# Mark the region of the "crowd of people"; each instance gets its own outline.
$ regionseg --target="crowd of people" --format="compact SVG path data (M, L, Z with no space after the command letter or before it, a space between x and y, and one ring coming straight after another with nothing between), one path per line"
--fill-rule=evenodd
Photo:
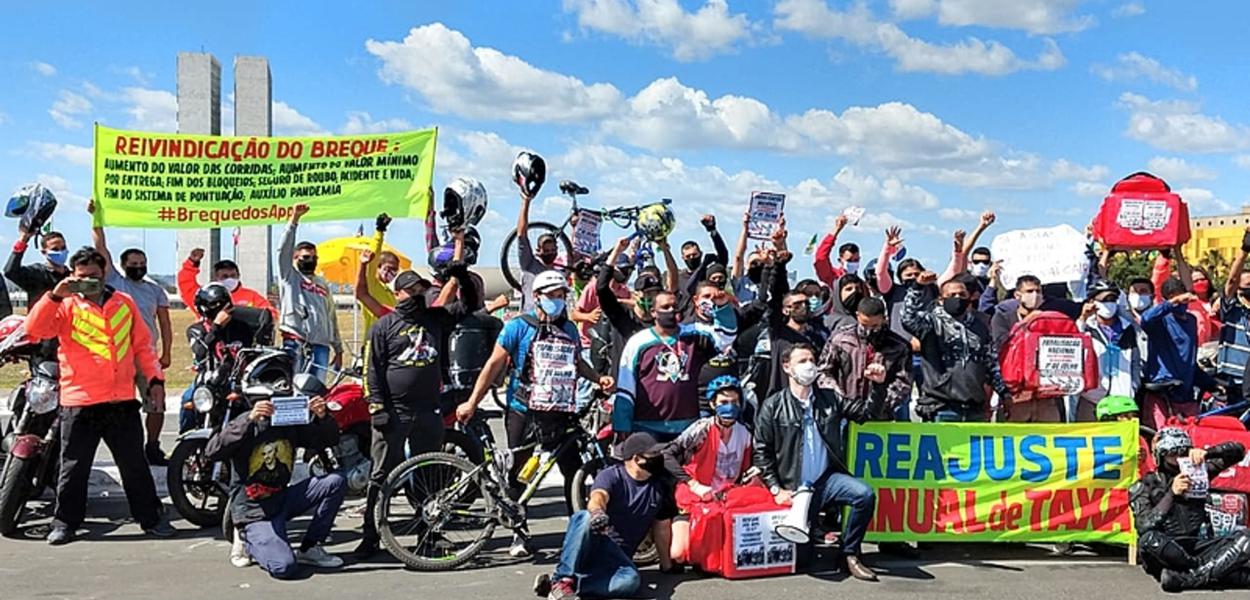
M481 239L472 228L485 212L485 189L463 177L449 186L442 216L452 239L439 243L433 211L425 223L432 278L399 267L399 256L381 249L391 218L378 216L374 251L363 254L354 291L369 327L363 351L365 389L372 417L372 468L363 538L354 555L367 561L380 551L373 509L380 487L405 454L441 448L446 413L468 423L500 376L506 376L506 439L511 448L535 434L546 447L557 447L587 402L610 396L616 463L596 476L585 511L571 514L557 568L535 580L535 593L554 599L631 596L641 584L632 556L649 532L665 573L693 564L689 515L742 489L766 490L778 507L807 501L812 541L837 548L847 573L861 581L878 579L860 555L875 504L874 489L852 475L845 456L847 423L877 421L1057 423L1134 417L1162 432L1152 455L1160 468L1133 488L1133 505L1146 554L1169 589L1250 580L1250 538L1240 535L1230 542L1190 542L1206 512L1179 498L1187 482L1175 460L1182 455L1217 472L1242 460L1239 444L1197 451L1166 426L1168 417L1196 415L1204 393L1235 401L1244 396L1250 308L1250 227L1222 290L1187 261L1181 246L1157 254L1151 276L1116 283L1107 276L1111 253L1089 241L1090 275L1075 298L1066 282L1044 282L1029 274L1002 282L1002 265L978 239L996 220L986 211L972 233L954 232L950 260L941 273L914 258L894 259L905 243L900 228L885 230L877 259L862 267L860 245L844 241L849 218L841 215L815 248L814 278L790 281L796 261L784 218L765 242L750 249L747 213L732 257L711 214L701 218L714 252L689 239L673 255L667 226L620 239L597 257L564 257L551 234L531 241L527 233L532 194L523 190L519 216L520 313L506 322L474 385L451 394L445 389L448 335L463 319L503 308L509 298L486 299L482 279L471 271ZM31 298L28 329L61 364L62 465L50 544L67 543L83 520L90 462L102 438L117 460L133 515L150 536L170 536L147 465L165 461L159 442L172 337L166 294L147 278L144 252L128 248L115 267L102 229L94 229L93 245L70 254L64 235L40 235L41 264L21 264L34 232L23 231L4 273ZM257 564L275 577L295 577L301 564L336 568L343 560L322 549L347 490L340 474L323 475L289 486L296 449L330 446L337 434L322 397L311 402L312 423L297 427L266 427L273 403L260 401L209 441L209 458L235 463L232 515L243 533L231 556L235 565ZM197 285L204 252L193 250L177 274L180 296L197 315L197 335L228 336L233 307L269 311L301 373L340 369L345 351L330 285L318 275L317 245L296 240L304 205L297 206L280 239L278 302L239 284L240 266L226 259L210 266L208 286ZM1077 394L1023 388L1004 378L1000 359L1032 321L1061 318L1094 342L1099 384ZM286 522L311 511L314 521L294 550L286 538ZM1215 375L1197 367L1199 346L1218 341ZM568 486L581 460L570 452L557 460ZM522 530L508 551L519 558L535 551ZM915 552L895 543L882 550Z

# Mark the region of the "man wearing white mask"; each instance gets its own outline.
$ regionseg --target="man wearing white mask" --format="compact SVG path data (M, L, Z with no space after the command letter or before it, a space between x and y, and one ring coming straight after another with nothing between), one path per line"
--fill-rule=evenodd
M763 479L779 505L789 505L797 492L811 492L809 522L823 512L827 515L838 515L837 506L850 506L849 515L842 521L841 548L850 576L867 581L877 581L877 575L860 561L860 546L875 510L875 495L871 487L850 475L845 459L845 445L842 433L849 420L862 423L879 410L873 397L864 402L850 401L829 390L813 387L819 375L814 347L805 343L795 343L782 353L783 369L788 378L788 386L777 391L764 402L756 422L753 462L761 469ZM827 543L835 536L814 534L813 539Z
M1091 336L1095 352L1099 358L1100 385L1081 394L1077 405L1076 420L1080 422L1093 422L1097 420L1095 411L1097 403L1106 396L1122 396L1134 398L1141 382L1142 356L1137 340L1139 331L1130 315L1121 309L1119 289L1109 281L1098 281L1091 286L1081 317L1077 322L1078 330Z
M276 321L278 317L277 311L263 294L240 284L239 266L232 260L224 259L212 264L211 281L223 284L230 292L233 306L258 308L268 310ZM188 310L195 312L195 295L199 290L198 277L205 250L201 248L194 248L177 273L177 284L180 296Z

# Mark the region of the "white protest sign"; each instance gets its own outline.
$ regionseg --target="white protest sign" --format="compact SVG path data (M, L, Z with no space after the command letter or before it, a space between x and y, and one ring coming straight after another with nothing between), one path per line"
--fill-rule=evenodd
M767 192L753 192L751 197L749 210L748 235L749 239L770 239L776 229L784 211L784 205L785 195Z
M764 512L733 515L733 560L735 567L739 570L768 569L785 566L793 568L795 563L795 545L776 535L773 530L785 521L790 510Z
M1085 253L1086 237L1070 225L1061 225L1057 227L1009 231L995 237L991 245L993 259L1002 261L1002 283L1009 288L1014 286L1017 278L1022 275L1033 275L1039 278L1043 284L1078 282L1085 279L1089 266L1089 260Z
M1038 341L1038 358L1039 386L1057 388L1065 394L1076 394L1084 391L1084 350L1081 337L1043 336Z
M577 223L574 230L573 244L575 253L583 256L592 257L600 251L601 243L600 235L602 218L598 212L579 209Z
M847 217L848 222L853 226L858 226L860 221L866 212L865 208L857 206L850 206L843 210L843 215Z
M289 397L275 397L271 400L274 407L274 413L270 418L270 423L273 427L307 425L310 421L309 396L291 396Z

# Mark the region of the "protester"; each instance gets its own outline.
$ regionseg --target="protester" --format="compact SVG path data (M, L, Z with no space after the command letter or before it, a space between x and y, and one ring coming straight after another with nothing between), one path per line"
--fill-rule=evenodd
M173 335L169 312L169 301L165 290L159 285L147 278L147 256L142 250L131 248L121 252L122 276L113 264L103 228L96 225L93 229L94 248L106 259L105 284L131 297L137 307L140 316L152 334L150 340L155 351L157 342L155 335L159 331L160 355L159 361L162 369L168 369L172 363L172 351ZM168 459L160 445L160 437L165 419L165 399L163 395L156 397L149 389L146 378L139 376L135 380L145 417L146 443L145 454L149 463L154 466L168 466ZM94 213L95 207L93 199L88 205L88 213Z
M677 514L671 481L664 474L662 447L647 433L633 433L620 445L619 452L622 462L605 468L595 477L586 510L571 515L554 574L537 576L533 588L537 596L545 596L550 600L574 600L578 598L626 598L635 596L641 587L641 577L631 558L649 531L658 552L660 571L665 572L675 571L670 555L672 518Z
M365 351L365 394L368 399L372 427L371 454L372 466L368 490L362 540L355 551L356 557L367 558L379 552L380 539L374 517L376 503L388 475L405 457L438 450L443 444L444 430L440 399L443 367L448 352L447 341L452 328L469 313L465 305L476 304L476 289L468 279L467 267L461 262L448 265L448 275L457 279L465 297L466 303L453 302L437 307L427 307L428 282L412 271L400 272L394 279L396 305L394 311L378 320L369 331Z
M461 423L468 422L505 367L511 364L511 375L507 387L508 408L505 425L508 448L519 448L525 442L527 432L532 428L536 430L541 447L548 450L558 447L577 426L576 383L578 376L598 382L601 392L610 392L616 384L611 376L601 376L581 357L580 340L575 327L567 318L565 301L569 288L563 273L552 270L541 273L532 282L534 309L508 322L499 337L493 352L481 371L469 399L457 407L456 416ZM566 452L556 458L563 478L567 499L576 472L581 466L580 456L575 452ZM533 553L523 526L515 537L509 551L513 557L524 557ZM509 477L513 492L519 490L518 473L532 452L517 452L512 454L512 466Z
M383 250L385 233L392 219L387 213L380 213L375 220L375 231L371 244L372 260L365 269L366 277L365 291L380 305L394 309L397 301L392 285L400 270L400 261L398 256L392 252ZM361 313L365 332L369 331L375 322L383 316L362 305Z
M328 365L338 370L342 364L342 342L337 322L337 308L328 282L316 274L318 259L316 245L306 241L295 243L300 218L311 209L305 204L296 204L289 222L283 233L278 252L281 328L283 335L283 348L295 359L297 372L306 372L321 379Z
M1240 530L1227 536L1210 539L1203 535L1212 529L1207 509L1208 499L1205 494L1191 496L1187 494L1193 483L1191 476L1180 468L1179 459L1186 458L1194 465L1205 470L1210 480L1243 461L1246 448L1238 442L1227 442L1205 449L1195 448L1188 434L1183 429L1168 427L1159 431L1154 443L1154 455L1158 468L1133 485L1130 491L1130 502L1145 570L1158 578L1164 591L1171 592L1215 586L1238 588L1250 588L1250 532Z
M1245 381L1244 374L1250 359L1250 273L1245 268L1247 255L1250 251L1250 227L1247 227L1237 254L1231 266L1219 305L1219 320L1222 324L1219 334L1216 377L1226 388L1230 395L1227 402L1235 403L1243 399L1242 388Z
M307 425L289 426L272 426L269 421L275 410L271 400L258 400L248 412L233 419L209 440L205 449L205 457L211 461L230 461L235 480L229 509L235 526L241 529L248 555L265 571L276 579L294 579L301 576L300 564L321 568L337 568L343 565L342 559L327 553L321 545L328 538L347 489L346 481L339 472L311 477L289 486L295 465L295 450L315 451L334 445L338 439L338 426L327 410L325 398L318 396L310 399L308 406L314 420ZM287 527L291 520L311 511L312 517L297 551L293 552L287 538Z
M231 294L225 285L219 282L211 282L196 292L191 306L198 319L187 328L186 332L193 358L193 369L198 372L209 367L212 358L220 356L223 346L237 344L241 347L272 344L274 320L269 311L261 308L233 305ZM201 426L203 414L197 411L189 395L184 395L184 402L179 418L179 433ZM195 388L189 388L188 393L193 392Z
M1167 301L1162 286L1171 275L1175 266L1175 275L1186 291L1193 292L1186 308L1194 317L1197 339L1199 346L1215 339L1219 333L1211 318L1210 307L1197 295L1195 285L1200 277L1209 293L1209 282L1206 278L1206 274L1192 267L1185 258L1183 246L1179 245L1159 252L1152 268L1151 278L1155 291L1155 302Z
M988 420L988 402L985 391L987 385L999 394L999 406L1010 406L1011 397L1003 381L995 350L988 329L972 314L967 289L961 281L949 281L942 285L938 301L931 300L936 290L937 275L929 270L917 277L916 284L907 293L902 317L905 328L920 341L923 379L916 410L925 421L940 422L983 422Z
M742 228L734 255L731 282L733 295L740 302L746 303L756 299L760 294L760 287L763 280L764 263L766 259L762 248L757 247L747 258L744 270L744 258L749 240L748 231L750 220L749 211L745 211L743 215Z
M839 289L836 283L838 279L847 274L858 274L860 259L860 251L858 245L851 243L845 243L838 248L838 265L833 265L831 261L831 254L839 236L849 222L848 217L843 213L836 218L834 230L823 238L816 249L814 261L814 267L817 278L832 289Z
M845 326L833 333L820 355L819 368L821 375L818 386L823 389L828 389L850 402L869 403L880 408L882 413L868 415L871 420L890 420L901 411L905 415L911 393L911 352L909 343L886 327L885 303L879 298L866 298L857 304L856 324Z
M242 285L240 281L240 269L234 261L223 258L212 265L210 282L222 283L229 291L232 305L236 307L249 307L268 310L276 322L279 318L278 311L272 305L264 294ZM201 288L198 283L200 268L205 252L203 248L194 248L177 273L177 285L180 296L187 308L195 313L195 296Z
M811 310L808 296L802 292L790 291L785 272L792 255L784 249L773 255L772 273L767 277L771 282L768 299L767 359L766 368L755 383L757 398L768 398L775 391L784 388L787 380L783 367L782 356L791 345L806 344L816 348L824 345L818 329L811 325ZM784 230L780 230L783 241L785 235ZM844 301L844 306L850 304Z
M611 290L610 286L615 279L615 271L609 263L600 266L596 281L597 293L604 319L592 331L590 364L600 373L615 373L619 368L621 354L628 339L638 331L652 326L654 322L653 311L656 296L666 288L653 273L641 272L634 282L630 306L623 304Z
M139 307L131 297L104 283L108 260L93 248L83 248L69 258L70 276L61 280L32 307L24 326L32 339L57 338L60 375L60 469L57 483L54 519L46 540L54 546L71 542L85 515L89 478L97 448L103 439L119 471L132 516L149 536L170 537L175 533L161 518L160 504L144 450L143 431L138 418L140 405L135 396L136 374L140 374L153 397L164 399L164 375L146 324L139 317Z
M699 513L698 504L724 498L726 494L751 467L752 434L740 420L743 408L741 384L736 377L725 375L710 382L705 397L712 407L712 415L694 422L663 450L665 465L669 472L676 480L676 504L685 518L674 519L671 556L675 562L689 564L691 523L688 516Z
M521 273L521 312L528 312L534 308L534 292L533 287L535 278L545 272L563 268L556 264L559 257L559 248L555 236L549 233L542 233L537 240L537 255L528 236L529 214L533 198L522 188L520 193L521 201L516 228L517 236L516 240L518 267Z
M1224 387L1196 365L1198 338L1196 319L1187 307L1194 297L1176 277L1164 281L1161 289L1165 301L1150 308L1141 316L1141 327L1148 339L1148 349L1142 380L1145 394L1142 406L1143 422L1155 429L1161 428L1170 416L1190 417L1197 415L1199 406L1194 394L1194 387L1210 392L1223 392Z
M1138 332L1133 320L1121 307L1119 290L1109 281L1097 281L1088 291L1088 296L1081 317L1077 322L1078 331L1090 335L1099 362L1100 380L1099 386L1081 394L1078 401L1075 421L1090 422L1095 420L1095 409L1103 398L1113 396L1135 398L1141 382L1142 356L1137 343Z
M708 214L703 216L700 221L709 235L715 250L715 255L705 255L697 242L689 240L683 243L681 247L681 253L684 266L678 273L678 289L686 290L692 281L697 283L707 279L706 269L713 263L724 265L729 264L729 254L722 238L716 228L716 221L713 215Z
M19 237L5 266L4 275L27 294L26 306L29 311L45 293L70 274L70 270L67 264L69 253L64 236L56 231L45 232L39 239L44 262L24 266L22 262L30 239L38 233L19 229ZM38 352L31 357L30 364L31 369L40 362L57 361L57 341L54 337L39 342Z
M788 346L781 357L788 383L765 401L756 422L753 458L778 505L788 506L797 492L813 493L809 520L816 528L825 526L817 517L822 512L833 518L840 505L849 505L850 511L844 523L841 539L841 553L852 576L860 580L877 581L877 575L860 561L861 543L875 511L875 494L871 487L847 473L843 432L849 421L862 423L880 410L874 401L856 402L814 386L819 375L814 347L800 343ZM828 541L829 536L812 536Z

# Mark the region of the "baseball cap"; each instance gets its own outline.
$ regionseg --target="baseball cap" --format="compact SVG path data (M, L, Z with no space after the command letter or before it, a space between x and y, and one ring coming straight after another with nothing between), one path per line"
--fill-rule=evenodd
M635 432L630 435L618 448L619 457L623 460L627 460L635 456L642 455L650 457L660 455L663 445L658 443L652 435L642 432Z
M428 286L430 285L428 281L412 270L407 270L398 274L395 279L395 290L408 290L418 285L424 284Z
M656 291L663 290L664 288L658 277L653 274L645 271L637 276L634 283L634 290L641 293L649 291Z

